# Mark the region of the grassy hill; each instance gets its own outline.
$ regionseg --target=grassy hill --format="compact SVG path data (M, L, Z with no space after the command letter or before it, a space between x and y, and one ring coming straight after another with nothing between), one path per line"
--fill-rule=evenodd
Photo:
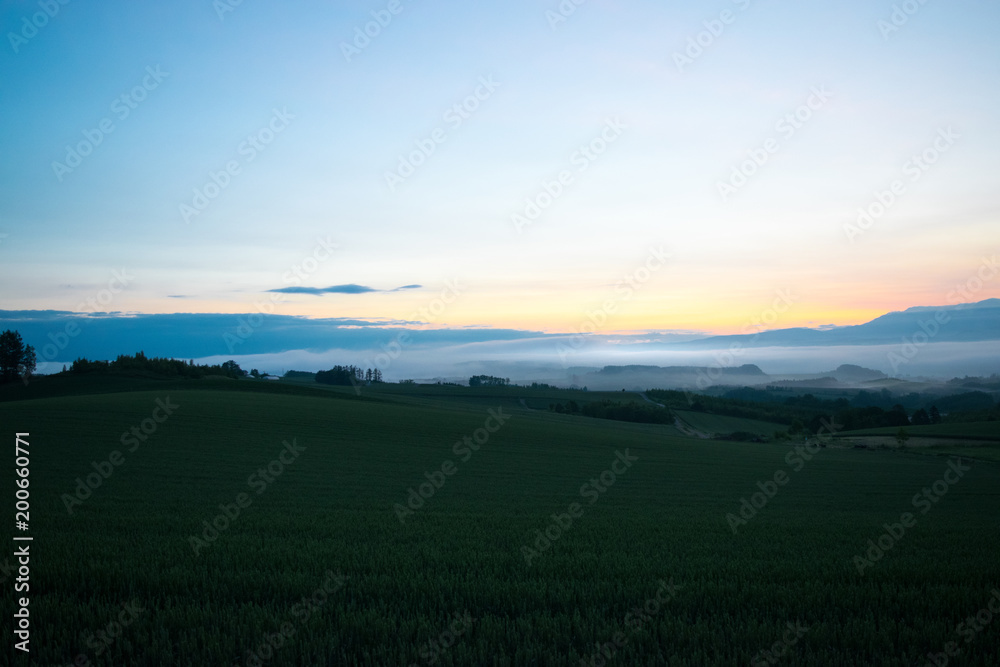
M0 392L0 421L9 432L31 432L32 658L35 664L69 664L83 653L95 664L433 664L450 665L600 664L599 646L619 664L726 665L750 662L781 640L790 622L809 628L786 655L786 664L915 664L957 638L956 625L985 606L1000 577L1000 540L994 519L1000 512L1000 465L978 462L923 515L911 499L944 475L948 460L890 452L826 448L806 462L787 444L740 444L681 437L672 426L614 422L523 408L519 398L546 399L522 389L386 386L361 390L243 381L168 381L132 378L97 386L36 382L29 400L17 400L13 389ZM908 510L917 520L885 555L859 573L855 560ZM735 534L727 518L779 471L790 479ZM989 628L961 647L965 665L991 665L1000 648L1000 634ZM94 638L131 602L143 608L107 646ZM69 512L65 501L89 474L101 484ZM412 490L429 492L419 508L398 518ZM13 516L13 493L3 501Z

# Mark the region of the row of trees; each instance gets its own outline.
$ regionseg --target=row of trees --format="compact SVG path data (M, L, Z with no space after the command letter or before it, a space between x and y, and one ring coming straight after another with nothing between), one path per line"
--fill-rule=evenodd
M239 378L247 375L233 359L217 365L195 365L193 360L185 361L168 358L147 357L144 352L140 351L134 355L119 355L114 361L88 360L82 357L74 361L68 370L73 373L148 373L161 376L198 378L210 375L220 375L233 378ZM0 334L0 382L4 383L29 376L35 371L37 364L35 349L30 345L25 345L18 331L6 330Z
M382 383L383 379L381 370L374 368L363 369L353 365L345 366L337 365L329 370L316 372L315 381L320 383L334 385L348 385Z
M510 386L510 378L504 378L488 375L476 375L469 378L469 387L490 386Z
M69 370L73 373L99 373L154 374L159 376L197 378L214 375L240 379L248 374L233 359L217 365L196 365L192 360L186 361L168 358L148 357L141 351L133 355L119 355L114 361L90 360L80 358L74 361Z
M822 399L810 394L791 396L780 396L778 392L747 388L728 390L723 396L699 395L691 396L679 391L663 390L649 390L647 395L672 408L708 412L714 414L770 421L789 425L788 434L793 435L818 432L824 419L842 425L845 430L935 424L943 422L943 415L936 405L909 410L900 402L884 407L870 404L872 397L878 397L880 402L885 398L881 393L869 393L860 400L849 400L845 398ZM980 391L967 394L935 398L941 404L984 407L983 413L966 413L982 420L990 419L989 411L995 409L991 396ZM959 419L962 415L953 413L949 418L950 422Z
M723 398L809 409L819 409L829 412L852 408L879 407L887 411L901 404L911 416L921 408L928 412L935 406L943 413L977 410L989 410L995 407L996 400L991 394L981 390L974 390L958 394L938 395L919 394L915 392L894 395L885 388L877 392L862 390L848 397L822 399L810 393L789 395L793 390L787 387L769 387L763 389L751 387L732 388L718 395ZM962 385L973 387L986 386L987 380L967 380Z

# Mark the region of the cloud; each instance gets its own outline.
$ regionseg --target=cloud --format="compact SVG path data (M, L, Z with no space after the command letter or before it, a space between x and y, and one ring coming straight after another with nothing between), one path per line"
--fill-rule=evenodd
M382 293L410 289L417 289L423 287L420 285L408 285L389 290L382 290L362 285L354 284L343 284L322 288L297 286L274 289L268 291L276 293L321 295L333 293L340 294L358 294L378 292Z

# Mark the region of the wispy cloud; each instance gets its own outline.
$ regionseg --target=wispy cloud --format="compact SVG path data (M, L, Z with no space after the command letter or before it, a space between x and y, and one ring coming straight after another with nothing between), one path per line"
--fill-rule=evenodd
M345 284L326 287L325 288L313 287L297 286L274 289L268 291L277 293L321 295L326 294L360 294L378 292L382 293L421 288L422 286L417 284L402 286L394 289L386 290L377 289L367 286L355 284Z

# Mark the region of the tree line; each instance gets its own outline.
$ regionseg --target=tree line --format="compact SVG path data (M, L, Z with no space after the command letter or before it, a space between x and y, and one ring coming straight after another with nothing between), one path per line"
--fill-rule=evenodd
M902 405L903 400L913 405L913 397L895 397L887 392L876 393L861 391L851 401L846 398L822 399L810 394L780 397L776 392L744 387L727 391L722 397L671 390L648 390L648 395L669 407L735 417L755 419L789 425L788 434L817 433L823 426L823 420L832 420L846 430L936 424L945 421L984 421L1000 418L1000 407L988 393L978 391L950 396L923 397L924 406L909 410ZM942 411L946 406L949 411L947 415Z
M469 387L490 386L510 386L510 378L504 378L488 375L477 375L469 377Z
M359 384L383 383L382 371L377 368L363 369L357 366L351 365L346 366L336 365L327 371L320 371L315 374L315 382L333 385L344 385L351 386Z
M207 376L223 376L236 379L246 377L248 373L241 369L237 362L230 360L218 365L194 364L193 360L186 361L169 358L148 357L140 350L134 355L119 355L114 361L90 360L82 357L74 361L69 369L71 373L83 374L94 373L142 374L146 373L169 377L201 378Z
M550 411L562 414L577 414L589 417L639 423L652 423L669 424L673 423L673 416L670 410L647 404L641 404L635 401L624 402L605 399L606 400L586 402L580 406L575 400L571 400L567 403L552 403L548 406Z

